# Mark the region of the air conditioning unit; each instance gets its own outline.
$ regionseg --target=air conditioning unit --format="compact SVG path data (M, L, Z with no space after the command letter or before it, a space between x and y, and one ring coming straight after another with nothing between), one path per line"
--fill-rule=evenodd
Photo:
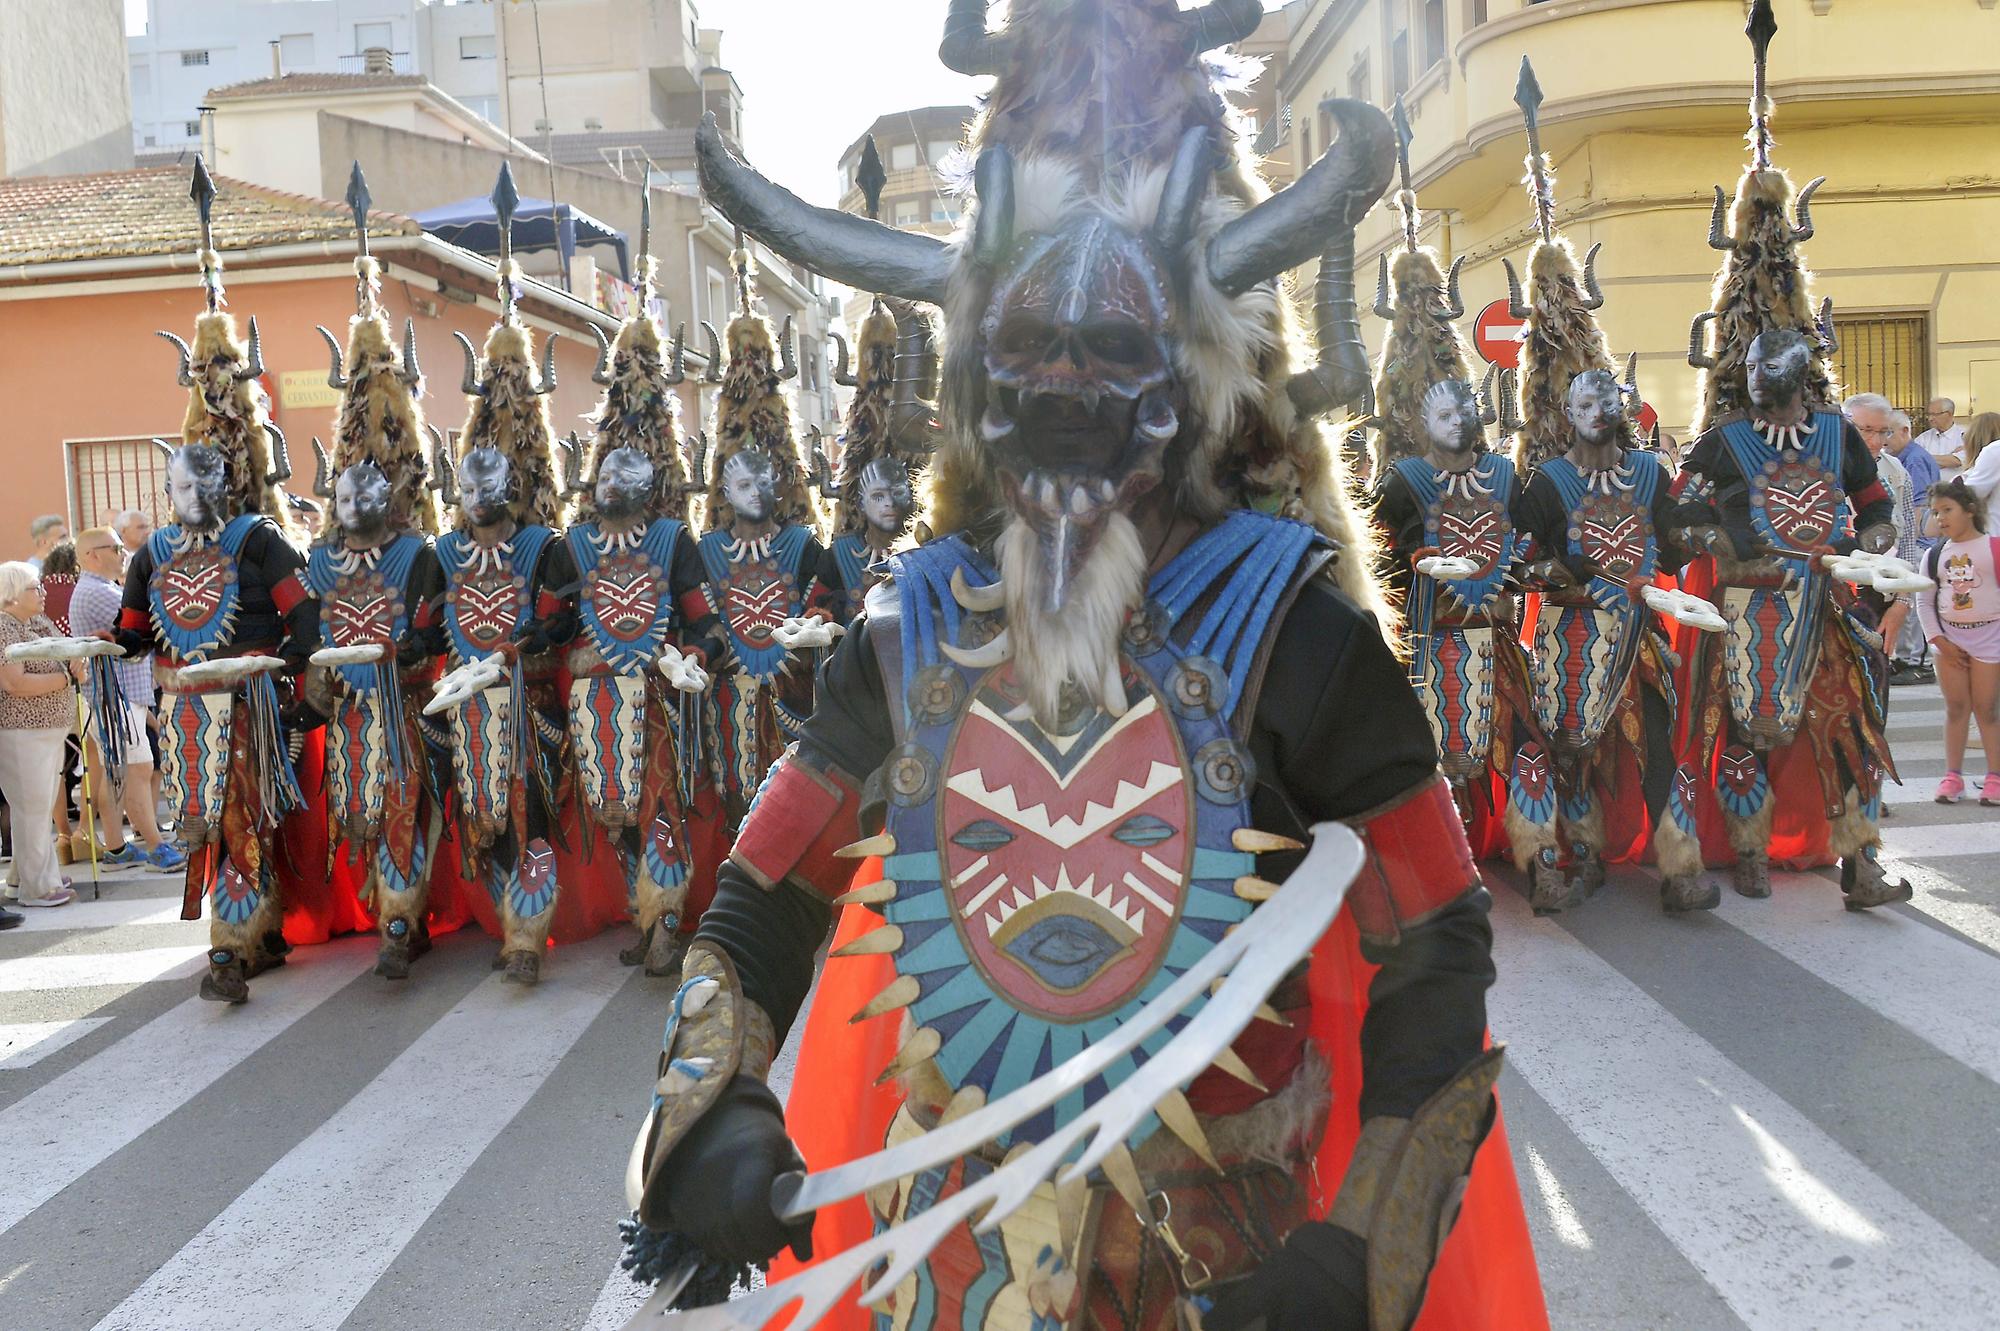
M534 131L538 133L551 133L554 127L550 121L542 119L537 119L534 123Z
M604 128L600 119L595 117L589 117L583 122L585 130L590 131L600 131Z

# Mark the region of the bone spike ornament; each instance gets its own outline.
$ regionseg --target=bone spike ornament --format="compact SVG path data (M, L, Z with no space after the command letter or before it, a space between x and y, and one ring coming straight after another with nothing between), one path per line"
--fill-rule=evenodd
M1313 1233L1310 1178L1329 1075L1299 1031L1347 1061L1359 1046L1355 1011L1320 1007L1281 975L1308 954L1353 978L1361 965L1351 931L1326 936L1323 893L1368 859L1354 902L1360 933L1387 948L1424 944L1478 900L1460 815L1442 781L1384 776L1379 807L1349 809L1297 773L1259 769L1259 756L1309 746L1342 786L1386 761L1354 731L1306 737L1329 689L1380 712L1410 753L1435 744L1379 623L1393 622L1344 470L1319 421L1369 392L1353 288L1353 229L1396 176L1395 132L1383 113L1343 98L1327 102L1328 154L1267 198L1207 50L1241 37L1263 6L1236 0L1184 9L1174 0L970 0L948 6L946 59L995 79L964 146L971 189L960 239L949 244L815 209L759 176L707 125L696 145L708 198L752 240L876 297L899 325L890 443L934 435L922 476L930 535L893 545L845 637L783 620L771 635L786 650L829 650L816 699L739 829L716 896L760 941L740 959L745 996L785 1039L825 929L814 898L846 911L804 1038L797 1101L868 1107L801 1149L857 1164L800 1180L766 1115L767 1152L711 1152L704 1134L649 1135L627 1255L665 1304L708 1305L832 1200L864 1197L876 1237L815 1258L798 1278L667 1325L821 1325L849 1297L913 1331L1193 1325L1206 1276L1169 1256L1197 1233L1215 1283L1284 1281L1276 1236ZM1282 272L1318 257L1317 358L1296 359ZM1424 1220L1470 1162L1462 1148L1386 1188ZM907 315L919 303L939 311L936 428L905 434L932 380ZM1428 1272L1436 1247L1361 1221L1363 1242L1402 1271ZM750 505L769 469L720 444L721 484ZM1278 853L1307 839L1252 794L1269 785L1318 826L1303 863ZM1435 258L1426 317L1448 323L1457 302ZM764 560L767 533L729 520L744 560ZM859 856L877 856L893 895L855 885ZM743 349L734 329L718 421L726 424ZM1345 1159L1353 1123L1329 1121L1327 1158ZM1080 1199L1101 1167L1131 1186ZM1255 1213L1273 1243L1233 1231L1228 1219ZM1335 824L1351 814L1380 861ZM788 716L740 708L746 727Z

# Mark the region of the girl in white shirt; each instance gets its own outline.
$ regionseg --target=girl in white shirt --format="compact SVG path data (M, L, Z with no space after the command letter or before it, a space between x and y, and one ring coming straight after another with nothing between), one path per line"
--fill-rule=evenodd
M1948 770L1934 797L1941 803L1955 803L1966 790L1961 772L1970 719L1977 721L1987 764L1979 802L1988 807L2000 806L2000 560L1995 557L2000 541L1986 535L1986 507L1961 477L1932 488L1931 517L1943 541L1928 554L1924 565L1936 588L1918 595L1918 611L1926 637L1934 648L1938 680L1946 700L1945 743Z

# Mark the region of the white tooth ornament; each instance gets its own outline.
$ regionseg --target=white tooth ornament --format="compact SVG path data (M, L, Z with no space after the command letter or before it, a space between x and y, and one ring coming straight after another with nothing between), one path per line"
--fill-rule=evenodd
M1268 1088L1252 1070L1232 1048L1226 1047L1213 1058L1213 1066L1261 1092L1268 1092Z
M1278 885L1254 876L1243 876L1236 880L1234 886L1234 894L1243 900L1259 903L1269 900L1278 889Z
M992 639L979 647L970 649L960 648L942 637L938 639L937 644L941 652L954 663L969 669L991 669L1007 662L1013 656L1008 631L1003 630Z
M984 1089L976 1085L967 1085L960 1088L954 1093L942 1112L939 1121L940 1126L947 1125L984 1107L987 1097Z
M890 1063L876 1079L876 1086L884 1085L934 1057L942 1047L942 1036L936 1029L921 1027L914 1031Z
M1122 679L1122 672L1115 658L1107 665L1104 679L1102 704L1106 712L1115 718L1124 716L1129 709L1129 703Z
M1232 833L1232 845L1236 850L1256 854L1289 852L1305 850L1305 845L1297 840L1277 834L1246 827L1238 829Z
M976 1233L990 1233L1053 1177L1058 1190L1104 1165L1115 1181L1126 1174L1110 1161L1165 1096L1192 1081L1247 1027L1281 979L1306 957L1333 922L1366 854L1354 832L1335 822L1313 828L1313 846L1300 867L1266 904L1116 1028L1049 1072L965 1115L864 1158L808 1176L786 1175L772 1189L773 1210L781 1220L798 1219L820 1208L956 1160L1079 1091L1180 1016L1218 977L1228 976L1222 988L1153 1055L1073 1117L978 1181L843 1252L823 1255L806 1271L723 1304L678 1313L668 1308L686 1280L673 1272L626 1327L628 1331L757 1331L787 1313L790 1327L814 1327L857 1282L863 1286L854 1301L863 1307L881 1302L961 1225L972 1222Z
M991 444L999 441L1014 433L1017 423L1005 413L996 402L988 406L980 421L980 433L984 442Z
M692 1089L715 1068L715 1059L703 1057L671 1059L664 1073L657 1081L656 1092L664 1097L683 1094Z
M903 932L897 925L881 925L829 954L835 957L841 957L886 954L896 951L902 946Z
M838 906L857 904L873 906L883 904L896 899L897 885L894 880L882 879L847 892L835 898L831 904Z
M920 995L920 984L914 976L899 976L851 1017L850 1024L857 1024L906 1007L915 1002Z
M999 580L984 587L974 588L966 580L963 566L953 571L950 584L952 595L961 607L975 613L996 611L1002 608L1005 602L1004 585Z
M833 852L835 858L863 859L876 856L888 856L896 852L896 841L890 833L882 832L839 848Z
M1220 1166L1192 1107L1185 1094L1177 1088L1161 1099L1154 1108L1163 1125L1212 1169L1220 1170Z

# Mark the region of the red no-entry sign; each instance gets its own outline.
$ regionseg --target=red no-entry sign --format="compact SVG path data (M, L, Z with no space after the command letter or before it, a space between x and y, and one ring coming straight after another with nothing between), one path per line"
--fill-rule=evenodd
M1522 341L1525 336L1525 321L1511 316L1506 299L1493 301L1481 310L1474 324L1474 342L1476 350L1488 362L1504 368L1518 368Z

